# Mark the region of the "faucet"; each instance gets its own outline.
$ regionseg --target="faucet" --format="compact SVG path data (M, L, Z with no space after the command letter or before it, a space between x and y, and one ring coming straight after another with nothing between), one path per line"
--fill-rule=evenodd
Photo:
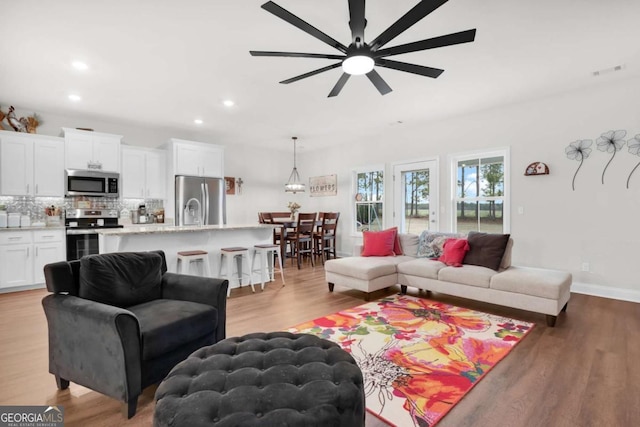
M185 217L185 222L184 220L185 225L189 225L192 223L196 225L201 225L201 219L200 217L201 213L201 203L197 198L192 198L187 201L184 211ZM195 203L196 207L195 209L191 207L192 202ZM186 221L190 216L192 221Z

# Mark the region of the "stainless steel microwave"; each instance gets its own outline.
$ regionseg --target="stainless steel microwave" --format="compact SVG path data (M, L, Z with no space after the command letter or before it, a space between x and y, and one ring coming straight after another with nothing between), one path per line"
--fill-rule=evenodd
M119 197L119 173L90 170L65 169L65 196L98 196Z

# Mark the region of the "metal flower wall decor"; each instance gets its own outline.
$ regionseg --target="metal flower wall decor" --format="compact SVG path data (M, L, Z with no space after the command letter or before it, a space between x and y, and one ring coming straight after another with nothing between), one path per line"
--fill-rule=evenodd
M576 160L580 162L580 163L573 177L572 184L572 188L575 192L575 180L578 172L583 164L584 160L588 158L592 150L590 147L594 141L591 140L578 140L571 143L565 150L567 157L572 160Z
M601 135L596 141L599 151L607 152L608 153L613 153L610 159L605 166L603 170L601 180L602 184L604 184L604 179L605 173L608 167L613 160L617 152L621 150L625 143L624 138L627 132L624 130L618 130L614 131L609 131Z
M640 133L632 139L628 141L628 151L633 155L640 156ZM629 184L631 177L637 168L640 166L640 162L638 162L635 167L631 170L626 183L626 188L629 189Z
M617 152L622 150L626 142L630 154L640 157L640 134L625 142L625 138L627 134L627 130L612 130L602 134L596 140L596 144L599 151L611 154L611 156L605 165L601 177L601 183L604 184L605 175L608 168L615 157ZM590 140L577 140L571 143L565 149L565 153L568 159L579 161L580 163L574 174L572 181L572 190L575 190L575 183L577 175L581 168L585 159L589 158L592 151L591 147L594 141ZM640 166L640 160L631 171L628 176L626 183L626 188L628 189L632 175Z

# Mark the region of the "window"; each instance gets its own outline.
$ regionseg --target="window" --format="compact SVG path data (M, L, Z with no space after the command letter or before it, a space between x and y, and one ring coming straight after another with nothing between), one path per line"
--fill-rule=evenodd
M383 229L384 196L384 172L382 167L376 170L354 171L354 215L355 221L353 230L357 232L368 231L375 231Z
M502 150L466 156L457 156L453 158L452 165L454 176L455 188L453 229L459 233L466 233L470 231L476 231L492 233L506 233L509 229L508 212L509 214L508 193L508 150Z

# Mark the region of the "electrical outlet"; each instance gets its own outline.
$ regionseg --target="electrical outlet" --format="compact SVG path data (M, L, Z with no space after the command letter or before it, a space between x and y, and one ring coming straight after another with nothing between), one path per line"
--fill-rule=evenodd
M585 272L589 272L590 270L590 264L587 262L583 262L581 268L582 271Z
M520 215L524 214L524 208L523 206L519 206L517 209L519 215L520 213Z

